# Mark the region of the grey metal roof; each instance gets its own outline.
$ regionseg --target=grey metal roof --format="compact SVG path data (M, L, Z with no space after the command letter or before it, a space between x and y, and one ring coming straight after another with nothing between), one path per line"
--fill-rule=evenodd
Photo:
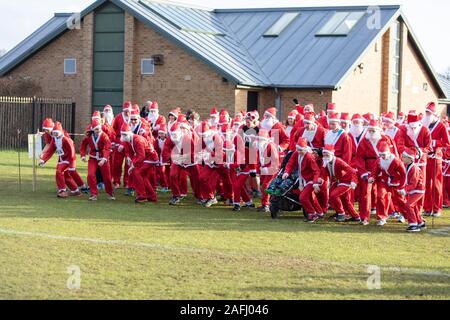
M109 0L172 41L236 84L252 86L298 88L336 88L359 62L363 55L401 13L399 6L380 6L380 28L367 28L368 13L346 37L319 37L315 35L337 11L366 11L368 6L337 7L293 8L243 9L221 9L213 10L194 8L148 0ZM59 34L67 30L65 23L68 15L56 16L37 31L0 59L0 76L6 73ZM297 10L301 14L277 37L263 37L264 32L268 30L284 13ZM82 12L82 17L105 2L107 0L98 0Z
M446 96L447 99L450 100L450 76L446 76L439 74L438 73L438 77L441 84L445 92Z

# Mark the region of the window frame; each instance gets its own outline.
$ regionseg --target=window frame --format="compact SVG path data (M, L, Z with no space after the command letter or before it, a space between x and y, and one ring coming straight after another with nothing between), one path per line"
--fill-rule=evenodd
M65 58L64 61L64 75L76 75L77 73L77 59L75 58ZM68 73L67 64L69 61L73 61L74 63L74 70L73 72L69 72Z
M333 15L322 27L316 34L316 36L321 37L345 37L349 35L364 17L367 13L363 11L336 11ZM350 16L351 16L356 14L360 17L356 19L355 23L351 26L347 32L342 31L336 32L343 27Z
M154 59L152 58L142 58L141 61L141 75L154 75L155 73L155 68ZM147 72L144 72L144 63L148 61L151 61L152 63L153 68L151 73Z
M288 11L290 12L285 12L264 32L263 37L277 37L284 31L300 16L301 16L301 12L297 11ZM282 24L282 20L286 18L288 15L293 17L289 17L287 21L283 21L283 23Z

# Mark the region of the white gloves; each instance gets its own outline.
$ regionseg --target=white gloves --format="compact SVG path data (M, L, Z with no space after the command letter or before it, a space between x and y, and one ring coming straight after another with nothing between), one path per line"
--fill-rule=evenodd
M132 165L131 165L128 171L128 174L131 175L133 170L134 170L134 166Z
M44 167L45 163L45 161L41 159L39 162L39 166L42 167Z
M353 181L350 185L352 190L355 190L357 186L358 185L354 182Z
M400 195L405 196L407 195L406 191L403 189L401 190L396 191L400 194Z
M85 156L83 156L82 158L81 156L81 161L84 162L86 162L87 161Z

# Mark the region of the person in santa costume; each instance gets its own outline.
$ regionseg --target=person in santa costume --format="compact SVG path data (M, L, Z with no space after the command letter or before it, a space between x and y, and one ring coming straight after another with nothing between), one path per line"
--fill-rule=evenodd
M157 200L156 192L151 183L152 176L155 175L155 164L158 160L158 156L153 147L145 137L133 133L132 129L128 123L124 123L120 131L122 144L124 148L123 151L126 157L129 167L128 173L133 182L136 192L135 203L156 202Z
M360 191L359 198L358 197L360 215L363 225L368 225L370 218L371 208L376 208L376 196L376 190L374 185L368 182L372 173L376 168L378 159L380 155L379 152L380 148L383 144L387 144L390 148L391 153L397 156L398 154L394 143L391 138L383 133L378 121L379 120L371 120L368 125L366 134L361 140L357 149L356 156L353 162L354 167L357 169L359 178ZM375 197L371 197L373 193Z
M90 134L83 139L81 143L80 152L81 159L84 163L87 161L86 156L89 155L88 168L88 174L87 178L90 189L91 195L89 199L91 201L96 201L98 196L97 179L97 170L100 170L103 184L108 195L109 195L108 200L115 200L113 187L111 178L110 165L111 142L107 134L102 131L102 122L95 118L90 126Z
M152 102L151 106L150 106L148 115L146 119L150 125L152 129L152 133L154 137L158 137L158 132L160 128L162 125L166 126L166 120L164 116L159 114L159 106L157 102Z
M442 161L443 157L443 148L446 148L450 146L450 141L446 126L440 120L437 111L435 103L431 102L426 106L426 113L422 121L423 126L428 128L430 130L432 142L431 149L428 155L426 170L426 178L425 182L426 190L424 201L424 207L425 215L428 216L440 217L442 212L443 200L443 165Z
M211 130L207 121L203 121L200 126L198 134L200 138L198 143L201 143L201 150L199 153L200 160L203 164L200 170L200 189L202 204L208 208L218 203L215 194L216 189L219 178L223 183L224 198L231 200L232 198L232 185L228 169L224 168L224 156L225 154L223 150L224 142L221 134Z
M291 137L291 133L296 123L296 120L298 113L299 115L298 111L294 110L290 112L289 113L286 122L286 135L287 133L288 137Z
M277 175L279 170L280 164L280 158L279 151L277 147L270 136L269 131L263 129L259 130L258 143L258 171L260 175L261 189L263 193L262 198L261 206L256 210L259 212L270 212L269 206L270 204L270 195L266 191L272 181Z
M384 127L384 133L390 137L395 143L397 150L399 154L402 154L405 148L405 140L404 131L400 129L400 128L396 126L396 121L395 116L393 112L387 112L382 119Z
M369 184L376 183L377 187L377 226L384 226L387 222L389 215L389 203L392 201L394 205L402 214L406 215L405 208L406 201L401 192L399 191L405 189L406 179L406 171L402 161L398 157L397 155L391 152L392 147L393 146L386 142L382 142L378 148L378 153L380 157L377 162L373 170L369 175L368 182Z
M333 145L335 152L335 156L343 160L350 165L352 156L351 154L352 148L352 144L348 135L345 130L341 128L340 123L340 117L338 113L333 113L328 117L329 129L325 137L325 145Z
M119 148L121 144L121 129L124 123L130 124L130 116L132 109L132 103L128 101L123 104L123 108L121 113L116 116L113 122L113 128L116 136L113 142L112 140L113 156L114 161L113 166L113 184L116 189L120 187L121 180L123 169L125 157L124 153L123 153L123 148L120 148L122 151L119 151ZM128 166L125 162L125 168L123 176L123 183L124 187L128 188Z
M422 210L422 202L425 192L424 175L423 171L419 168L415 162L417 158L417 148L406 148L402 155L402 160L406 168L406 184L405 188L398 191L401 195L406 197L405 215L408 221L409 225L407 229L408 232L419 232L426 229L426 225L422 218L421 212Z
M297 143L296 150L292 155L286 166L282 179L286 180L294 171L298 171L299 175L299 182L300 198L299 200L303 207L307 215L307 220L310 224L316 222L319 218L317 210L320 206L314 192L318 192L320 189L320 184L319 180L321 171L313 154L311 149L304 138L300 138Z
M154 142L154 148L158 155L159 161L156 168L156 177L159 184L161 188L160 191L161 193L165 193L169 192L170 186L170 162L164 162L162 156L164 150L165 142L167 138L167 131L165 123L164 125L161 125L158 131L158 135Z
M199 189L199 167L195 160L195 136L189 128L189 123L181 123L177 121L172 126L170 130L170 135L166 139L163 152L163 162L167 163L171 162L170 175L170 182L172 193L172 197L169 203L171 205L178 205L187 195L187 176L189 176L194 195L199 201L201 197Z
M358 179L356 170L341 159L336 157L335 154L334 146L330 145L325 145L323 152L323 166L321 172L321 183L323 184L327 181L331 181L330 192L330 205L336 212L336 216L335 220L338 222L344 222L351 219L352 221L361 222L360 216L356 211L351 200L351 191L356 188Z
M351 118L349 113L341 113L341 128L348 134L350 131L351 121L352 123Z
M320 125L326 129L329 129L329 124L330 116L334 114L337 114L337 108L335 103L327 103L325 115L321 116L318 120L319 125Z
M109 126L112 128L113 123L114 119L114 114L113 109L111 105L106 105L103 110L103 112L104 124Z
M73 178L71 168L76 168L76 155L75 146L71 138L65 135L62 126L60 122L56 122L52 130L52 140L49 145L40 157L39 166L43 167L51 158L56 153L58 157L58 162L56 168L56 176L55 176L57 188L58 188L57 197L62 198L66 198L69 196L80 196L81 193ZM70 194L68 191L69 188Z
M350 129L348 134L351 142L352 142L352 158L351 163L353 163L357 150L358 147L361 141L365 134L364 122L364 118L359 114L354 114L352 117L351 122Z
M398 127L402 127L405 123L405 116L403 112L399 112L397 116L396 123L395 125Z
M263 119L258 126L262 129L269 131L270 137L274 139L274 141L278 146L280 152L283 153L288 149L289 145L289 137L286 133L286 131L282 123L276 118L277 110L275 107L273 107L266 109Z
M408 113L407 120L407 125L401 127L404 132L405 140L405 148L416 148L418 151L418 160L416 160L417 165L422 169L424 173L424 178L426 182L427 176L426 170L428 157L428 153L432 152L432 139L430 130L426 127L422 125L421 116L416 114L416 110L412 110Z
M210 111L210 116L208 122L209 125L212 130L218 130L218 126L220 114L217 109L216 107L212 107Z
M316 123L313 113L307 113L302 121L303 125L297 129L290 142L290 150L295 151L296 146L296 142L301 136L307 141L308 145L312 149L320 149L324 147L324 142L326 134L326 130L321 126Z
M51 118L46 118L43 122L42 126L43 130L43 135L42 135L44 142L45 146L42 152L43 153L48 149L53 140L52 132L53 132L55 124ZM89 188L84 182L77 170L76 167L70 167L69 170L72 177L79 190L83 193L88 194L89 192ZM71 139L68 133L64 130L62 130L65 137Z

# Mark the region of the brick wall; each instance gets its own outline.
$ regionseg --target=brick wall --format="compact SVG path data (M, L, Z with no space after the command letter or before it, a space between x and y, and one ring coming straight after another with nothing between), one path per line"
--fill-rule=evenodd
M76 132L83 132L86 125L90 118L92 89L92 57L93 51L92 47L93 27L93 15L92 13L84 17L80 29L69 30L43 48L12 71L6 76L15 77L20 77L27 76L39 82L42 88L43 96L47 98L71 98L75 101L77 106L76 121ZM77 75L64 75L64 59L73 58L77 59Z
M235 108L235 86L230 83L224 83L221 76L207 65L178 46L160 35L142 23L126 14L126 34L134 27L133 68L133 76L125 75L125 79L132 79L133 94L131 99L140 105L149 100L158 102L162 113L166 114L175 107L180 106L185 110L193 107L204 117L208 116L211 107L215 106L220 109L224 108L234 115ZM155 66L155 74L141 76L140 71L140 62L142 58L149 58L156 54L164 54L164 65ZM129 72L127 65L124 69Z
M301 104L305 105L310 103L314 104L316 114L317 113L325 109L327 103L332 102L332 90L312 90L290 89L280 89L279 92L281 96L281 104L282 108L281 119L285 120L288 114L292 109L295 105L293 101L294 98L297 98Z

